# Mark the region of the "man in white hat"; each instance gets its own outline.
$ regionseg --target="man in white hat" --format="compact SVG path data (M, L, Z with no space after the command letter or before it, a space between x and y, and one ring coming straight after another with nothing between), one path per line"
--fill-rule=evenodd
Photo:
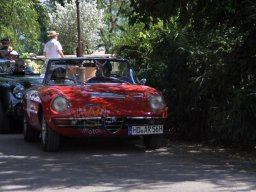
M46 59L55 58L59 58L64 57L62 46L58 40L57 40L59 33L58 33L55 31L49 31L48 33L48 37L52 38L45 44L43 52L44 52L44 57L45 55Z

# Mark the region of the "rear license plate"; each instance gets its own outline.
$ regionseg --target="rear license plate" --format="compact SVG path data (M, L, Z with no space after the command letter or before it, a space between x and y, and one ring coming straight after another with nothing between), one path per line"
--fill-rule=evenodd
M163 134L163 125L144 125L140 126L129 126L128 129L128 135L142 135L159 134Z

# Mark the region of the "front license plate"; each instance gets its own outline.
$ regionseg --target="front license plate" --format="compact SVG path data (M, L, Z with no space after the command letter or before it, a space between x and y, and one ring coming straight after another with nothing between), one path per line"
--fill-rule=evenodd
M142 135L159 134L163 134L163 125L145 125L141 126L129 126L128 129L128 135Z

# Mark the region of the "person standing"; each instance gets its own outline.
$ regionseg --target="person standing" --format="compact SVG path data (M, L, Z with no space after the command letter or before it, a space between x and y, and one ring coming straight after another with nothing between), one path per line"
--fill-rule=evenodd
M58 40L58 35L60 34L55 31L49 31L48 33L48 37L52 38L45 44L43 52L44 52L44 57L45 55L46 59L55 58L62 58L64 57L63 50L62 46Z

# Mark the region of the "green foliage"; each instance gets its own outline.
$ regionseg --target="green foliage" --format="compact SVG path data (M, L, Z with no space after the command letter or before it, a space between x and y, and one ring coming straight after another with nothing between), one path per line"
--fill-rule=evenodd
M0 18L1 16L0 25L0 31L1 37L9 37L12 42L12 46L20 53L27 51L32 52L38 52L39 47L38 34L40 34L39 23L38 24L39 14L38 10L42 5L38 1L32 0L2 0L0 8Z
M55 5L57 3L61 4L63 7L65 4L65 0L49 0L49 2L51 5ZM69 0L68 2L70 2Z
M150 47L146 60L138 60L143 62L142 69L151 78L158 82L153 84L165 92L169 109L169 124L172 128L173 134L182 138L196 140L206 140L213 143L251 147L256 145L255 115L256 83L255 79L256 71L256 50L255 45L256 19L255 14L256 0L251 0L233 1L229 0L225 1L205 1L201 0L189 1L182 0L178 1L160 1L152 0L146 1L136 0L132 0L130 4L134 7L134 12L131 16L131 22L144 22L146 28L150 29L155 28L153 24L163 20L163 26L161 32L157 32L157 37L148 39L149 47L142 42L140 48L139 43L130 44L129 47L138 54L136 58L145 58L137 50L144 50ZM146 69L155 69L154 73ZM130 36L126 35L129 43ZM149 60L152 65L148 68ZM167 6L171 10L166 10Z
M25 52L21 54L20 57L21 58L25 59L23 58L29 58L29 53L27 52Z
M38 17L37 21L39 25L39 31L40 31L38 35L39 47L37 52L35 53L39 54L42 54L43 52L43 43L47 41L47 28L49 24L48 9L46 5L42 4L35 4L35 9L38 15ZM27 50L29 50L28 48ZM31 53L31 50L30 51Z
M151 28L151 30L145 30L145 25L142 23L140 23L133 26L127 25L123 25L124 31L113 38L113 43L114 45L112 51L118 56L130 59L134 66L139 78L147 78L147 83L153 86L157 86L161 89L163 88L161 80L162 74L166 67L165 63L157 60L155 61L150 58L153 51L154 41L160 41L160 36L162 25L162 23L160 23Z
M177 13L182 13L184 8L186 8L186 0L160 0L162 1L156 0L146 0L148 1L142 0L131 0L131 5L133 8L133 14L130 14L130 21L131 23L142 22L146 25L146 28L149 28L152 23L155 24L159 22L159 19L163 21L165 25L166 24L167 24L172 16L175 16L179 14Z
M130 9L129 4L129 0L98 0L97 2L98 8L104 10L104 16L103 20L105 24L103 28L100 31L100 36L101 38L99 47L100 46L101 46L105 47L107 53L111 50L115 36L117 35L124 30L123 25L125 25L127 22L126 14L128 13Z

